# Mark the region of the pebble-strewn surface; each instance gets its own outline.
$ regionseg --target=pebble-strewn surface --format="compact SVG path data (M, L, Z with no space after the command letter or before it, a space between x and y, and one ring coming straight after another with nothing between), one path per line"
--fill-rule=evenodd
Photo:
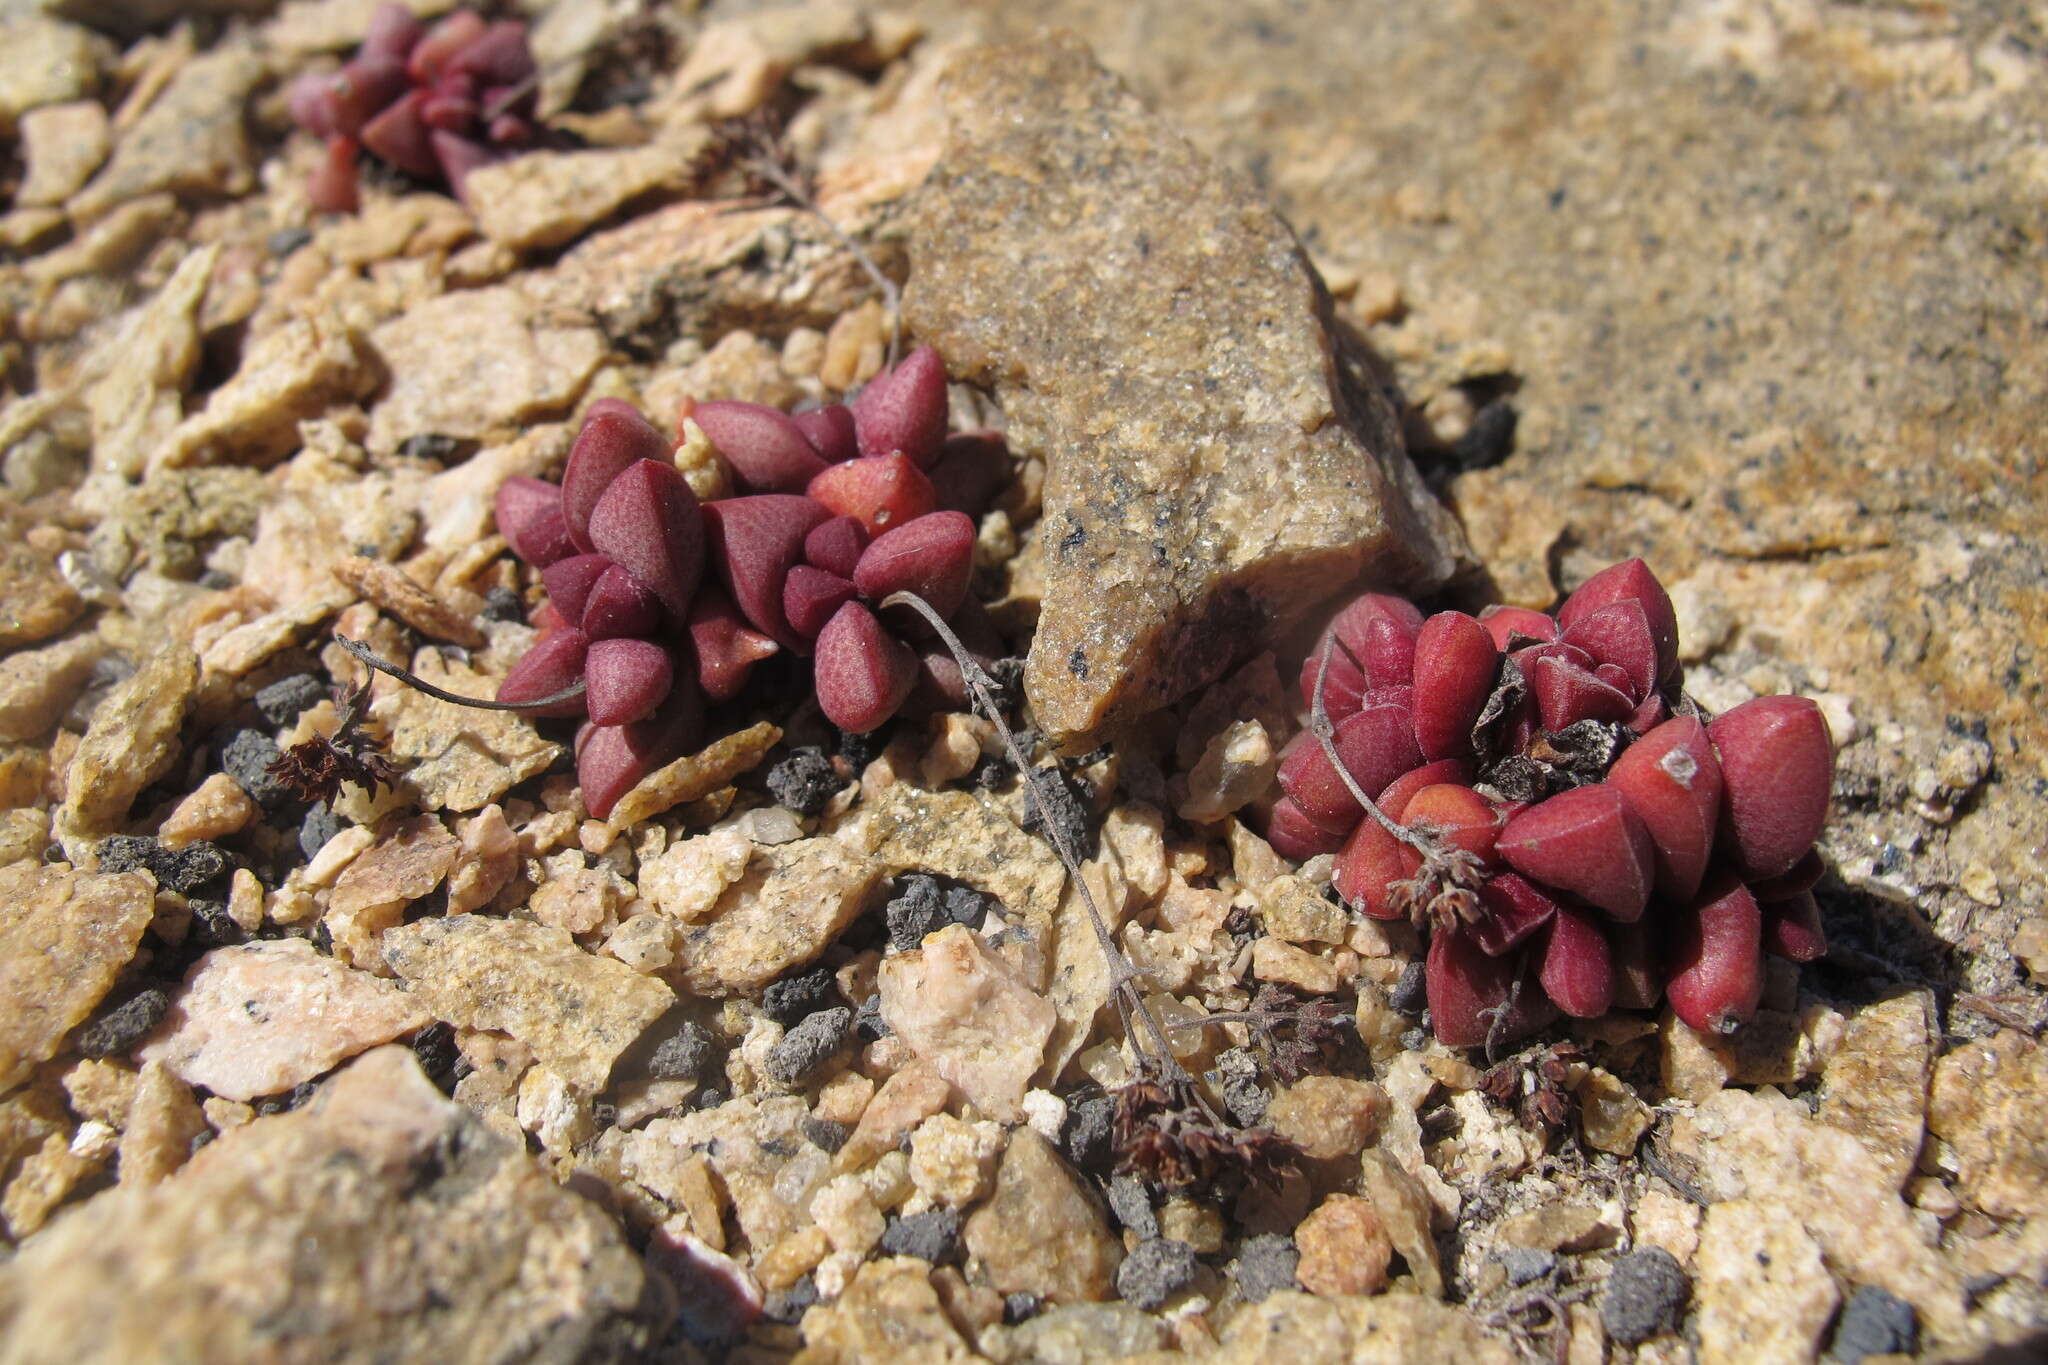
M526 0L544 147L468 174L465 204L365 161L358 214L313 212L306 188L327 149L291 124L287 88L355 52L373 0L0 0L0 720L0 1363L174 1359L677 1361L1840 1361L2038 1350L2048 1326L2048 1002L2042 513L2044 30L2009 7L1802 3L1570 5L716 3L695 7ZM1817 700L1836 746L1820 962L1772 964L1755 1019L1724 1037L1648 1012L1551 1027L1501 1058L1430 1041L1417 932L1334 904L1327 856L1297 867L1258 835L1303 711L1294 683L1309 629L1353 573L1441 606L1552 605L1598 568L1639 554L1671 588L1689 693L1713 712L1777 691ZM705 741L593 818L573 780L573 724L460 708L366 671L332 641L346 635L449 691L489 696L535 639L542 587L493 524L505 480L558 477L589 405L619 398L677 437L693 487L727 473L678 420L687 401L846 402L902 350L868 264L904 285L906 336L949 362L953 430L1003 430L1008 470L975 527L975 572L1028 758L1060 779L1040 810L983 716L911 713L862 738L826 724L788 659L709 715ZM1115 1095L1135 1074L1089 899L1227 1130L1288 1145L1265 1183L1136 1179ZM296 745L361 733L400 777L313 801L272 769ZM815 213L748 168L772 128ZM1077 883L1042 833L1080 845Z

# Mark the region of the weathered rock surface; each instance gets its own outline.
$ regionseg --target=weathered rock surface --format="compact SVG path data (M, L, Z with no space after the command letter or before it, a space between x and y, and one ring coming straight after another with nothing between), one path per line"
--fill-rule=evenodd
M1056 1018L1053 1004L1034 992L970 930L956 923L926 937L921 948L887 957L880 970L881 1015L919 1057L927 1061L984 1112L1005 1121L1020 1117L1019 1105L1041 1061Z
M2048 1049L2008 1029L1988 1040L1966 1044L1943 1058L1935 1070L1928 1119L1930 1130L1950 1144L1956 1154L1958 1195L1967 1203L1995 1217L2048 1216Z
M1245 182L1210 162L1167 123L1151 114L1074 39L964 54L949 74L953 138L920 198L907 311L915 331L938 347L954 374L993 385L1018 448L1045 453L1045 600L1026 680L1039 723L1056 739L1083 747L1095 733L1177 699L1273 641L1324 598L1363 576L1385 586L1427 590L1448 576L1461 549L1461 535L1409 466L1393 412L1353 349L1335 332L1330 300L1292 233Z
M18 863L0 870L0 1092L19 1084L38 1063L54 1055L68 1032L90 1015L134 953L154 912L152 888L147 878L136 874L88 875L67 868Z
M1416 1360L1456 1361L1473 1365L1508 1365L1519 1358L1507 1341L1488 1334L1468 1313L1416 1295L1398 1293L1369 1297L1345 1296L1326 1299L1291 1291L1273 1293L1233 1318L1223 1333L1221 1348L1211 1358L1218 1365L1255 1365L1273 1360L1279 1351L1289 1360L1344 1362L1348 1365L1403 1365Z
M530 923L466 915L425 921L388 931L381 940L385 957L432 1016L469 1028L501 1030L532 1048L535 1056L569 1082L590 1093L604 1089L616 1058L674 1003L670 988L616 960L584 952L565 931Z
M865 1263L847 1289L835 1302L812 1309L803 1319L806 1365L852 1365L885 1359L911 1365L961 1365L981 1359L960 1336L931 1285L929 1263L912 1258L896 1257Z
M329 1070L340 1061L428 1023L418 1001L390 983L320 954L304 939L282 939L216 949L197 962L154 1035L138 1052L144 1061L161 1061L182 1080L240 1102L284 1092Z
M173 643L152 654L100 704L73 760L67 783L67 799L57 816L57 829L69 852L76 841L115 832L138 792L170 770L181 751L179 732L198 686L198 660L190 649Z
M991 1285L1001 1293L1029 1291L1056 1302L1101 1301L1111 1297L1123 1250L1089 1191L1046 1141L1030 1128L1017 1128L1004 1155L992 1197L966 1220L965 1241L969 1254L983 1261Z
M760 848L748 870L723 892L707 917L690 924L680 936L674 974L693 993L719 997L758 990L790 968L813 961L859 914L868 891L884 876L883 868L828 837Z
M1774 1203L1738 1198L1717 1204L1707 1211L1695 1260L1700 1365L1729 1365L1762 1359L1812 1360L1841 1296L1816 1244L1793 1213Z
M318 1359L343 1363L393 1360L602 1362L627 1359L645 1341L646 1327L633 1316L646 1286L640 1262L608 1218L435 1090L405 1049L370 1053L326 1085L305 1108L254 1122L217 1140L174 1177L157 1185L124 1185L89 1202L0 1269L0 1360L110 1362L146 1359Z
M265 73L264 63L245 46L226 46L191 60L118 138L108 163L68 204L69 211L82 221L96 218L128 200L163 190L189 196L240 193L252 184L252 151L243 122L243 102Z

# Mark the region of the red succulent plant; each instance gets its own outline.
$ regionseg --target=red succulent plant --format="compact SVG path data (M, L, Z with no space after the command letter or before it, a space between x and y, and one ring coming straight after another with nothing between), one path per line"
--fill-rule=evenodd
M289 110L296 124L326 141L326 158L309 183L309 196L316 208L346 212L358 207L357 160L364 149L408 174L427 180L443 179L461 198L469 171L522 150L535 142L538 75L523 21L488 21L472 10L456 10L429 29L404 4L386 3L376 11L357 54L336 72L304 74L289 89Z
M1675 613L1661 585L1640 559L1595 574L1552 615L1512 606L1428 616L1400 597L1366 593L1337 613L1301 672L1303 701L1328 717L1324 735L1313 724L1285 751L1267 835L1278 851L1297 859L1334 852L1338 893L1367 916L1417 918L1433 929L1425 970L1433 1026L1440 1041L1460 1046L1509 1042L1563 1014L1593 1018L1612 1008L1652 1008L1662 997L1692 1027L1727 1032L1756 1011L1765 952L1807 962L1826 950L1812 888L1822 868L1814 846L1827 814L1833 763L1828 726L1814 702L1794 696L1761 696L1707 722L1682 691Z
M704 402L683 407L722 455L743 495L700 503L672 462L673 443L628 404L607 398L590 406L558 486L533 478L509 479L496 495L497 524L515 553L540 570L548 599L533 617L542 634L506 677L497 700L523 704L574 694L540 707L537 714L586 716L576 743L579 780L591 814L602 817L632 784L699 738L705 701L728 702L742 691L755 664L781 650L811 658L816 696L824 716L849 733L874 730L908 703L961 706L967 702L957 661L918 614L885 604L897 592L922 597L985 664L1001 647L970 591L976 512L998 481L989 471L1008 460L999 438L986 433L947 438L945 371L935 352L924 347L870 382L854 402L791 415L758 403Z

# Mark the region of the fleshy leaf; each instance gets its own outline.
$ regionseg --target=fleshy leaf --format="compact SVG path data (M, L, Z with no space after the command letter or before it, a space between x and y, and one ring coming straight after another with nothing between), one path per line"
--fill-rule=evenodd
M648 639L613 638L591 642L585 663L587 712L593 724L601 726L625 725L649 717L668 695L675 675L669 652Z
M1826 938L1816 898L1810 890L1800 892L1791 897L1760 906L1764 917L1764 946L1770 953L1798 962L1814 961L1826 954Z
M584 553L597 549L589 533L589 520L600 499L619 475L640 460L667 461L671 455L669 441L631 405L616 399L600 399L589 407L565 467L559 498L570 535Z
M1617 722L1626 720L1634 711L1635 703L1631 697L1608 682L1560 657L1538 657L1528 678L1537 701L1543 729L1555 733L1582 720Z
M935 710L970 710L973 704L958 663L950 649L936 639L917 647L919 677L909 704ZM966 651L986 672L1003 652L1003 641L981 605L970 597L948 622Z
M1265 836L1269 844L1283 857L1300 862L1324 853L1337 853L1344 844L1343 838L1319 827L1302 814L1291 798L1283 797L1273 807L1269 815Z
M818 456L828 464L835 464L855 458L859 453L854 418L851 410L842 404L831 404L790 415L791 420L804 435Z
M1828 726L1818 706L1807 698L1778 695L1758 697L1727 711L1708 725L1708 735L1719 757L1724 781L1720 843L1746 877L1772 878L1789 871L1812 846L1824 825L1832 787L1833 757Z
M580 622L585 612L591 592L600 578L615 565L606 555L592 553L575 555L555 562L542 570L542 580L549 598L566 622Z
M1750 882L1751 890L1760 903L1767 906L1776 901L1790 899L1809 891L1819 883L1825 872L1825 863L1818 849L1811 849L1788 871L1778 877Z
M1337 753L1362 790L1371 793L1384 790L1393 780L1421 763L1410 713L1399 707L1383 706L1364 709L1336 725L1332 740ZM1363 813L1313 735L1304 732L1291 741L1282 757L1279 774L1281 786L1311 820L1335 832L1347 830Z
M735 604L755 627L790 650L808 650L807 642L791 630L782 610L783 585L789 568L800 560L808 534L831 515L823 506L802 495L770 494L716 500L704 505L703 511L714 563Z
M497 528L516 554L527 563L542 569L577 552L564 516L560 488L537 478L514 476L500 485L494 503Z
M614 480L591 513L589 531L596 548L624 567L659 599L675 621L686 620L692 598L702 574L704 555L704 526L697 499L679 470L666 461L642 460L628 467Z
M686 673L678 677L668 699L653 717L628 725L603 727L587 724L577 734L575 750L579 787L589 814L595 819L606 819L617 801L649 774L695 747L701 740L703 725L703 701Z
M361 134L362 144L380 158L415 176L430 177L440 168L422 112L428 94L415 89L394 101L364 125Z
M1659 682L1660 656L1646 613L1640 601L1627 600L1578 616L1560 637L1563 642L1584 650L1599 664L1611 664L1621 669L1629 682L1624 689L1637 698L1649 694Z
M1487 630L1498 648L1504 652L1510 650L1517 635L1543 644L1558 638L1557 622L1546 613L1523 607L1494 604L1482 609L1477 619Z
M1490 956L1502 956L1528 939L1549 922L1560 904L1548 891L1513 872L1500 872L1488 878L1478 893L1485 914L1465 928L1478 946Z
M474 11L463 9L454 12L431 29L412 47L408 60L409 76L422 85L431 85L438 79L455 54L482 36L488 27L486 21Z
M1600 571L1574 591L1557 612L1558 625L1567 631L1581 619L1616 603L1634 602L1640 605L1656 648L1658 680L1668 680L1676 674L1678 663L1678 639L1675 612L1664 587L1640 558L1623 561Z
M833 517L811 530L804 540L803 557L812 566L851 581L860 558L870 541L869 534L855 517L841 515Z
M1639 919L1647 903L1653 875L1654 853L1649 831L1617 789L1603 782L1564 791L1522 811L1509 822L1496 843L1497 852L1517 871L1536 882L1574 895L1624 921Z
M821 711L833 724L850 733L866 733L876 729L896 713L916 681L916 659L909 649L883 628L879 620L860 602L847 602L819 633L814 662L815 690Z
M1649 917L1632 924L1611 922L1606 926L1615 981L1613 1007L1627 1009L1652 1009L1658 1004L1663 992Z
M1447 783L1469 786L1471 775L1470 766L1462 760L1442 759L1411 769L1395 779L1375 795L1375 801L1389 818L1399 822L1403 818L1408 803L1417 793L1430 786Z
M1402 918L1404 911L1394 904L1390 892L1391 883L1412 878L1420 868L1420 855L1373 819L1361 817L1339 851L1332 880L1340 896L1371 918L1387 920Z
M1446 611L1430 616L1418 631L1413 659L1413 713L1419 748L1425 760L1469 756L1472 752L1471 730L1494 687L1501 654L1485 627L1465 613Z
M1674 918L1674 949L1670 957L1665 992L1676 1014L1694 1029L1709 1033L1727 1033L1754 1015L1760 1001L1762 986L1762 914L1749 889L1728 873L1712 874L1695 902Z
M958 511L978 519L1012 476L1013 466L1007 443L1000 432L979 431L949 436L942 445L940 455L928 470L940 510Z
M974 523L962 513L934 512L880 534L868 547L855 569L854 584L862 597L876 604L892 593L909 590L924 598L942 617L952 615L966 598L973 568Z
M728 701L740 693L754 665L778 651L780 647L773 639L751 628L722 590L709 584L698 592L688 623L688 631L697 664L697 677L704 695L714 702Z
M1576 1018L1595 1018L1608 1012L1615 994L1615 979L1608 940L1593 913L1560 904L1552 921L1540 956L1539 981L1548 997L1566 1014Z
M858 458L828 467L811 479L805 492L835 513L855 517L869 534L878 535L933 512L938 504L931 480L905 455L899 452L884 456Z
M793 631L804 637L815 637L842 606L855 596L853 583L838 575L803 564L792 566L785 579L783 597L784 616Z
M1656 894L1674 902L1688 902L1698 889L1713 850L1722 799L1722 775L1705 726L1689 716L1668 720L1627 748L1614 763L1605 781L1623 795L1650 833L1654 849Z
M336 134L327 139L324 156L308 180L307 191L309 203L318 210L341 213L355 212L359 204L359 184L356 164L359 148L354 139Z
M583 676L589 641L580 630L565 626L540 637L507 673L496 694L497 701L517 703L554 695L567 689ZM526 714L538 717L565 717L585 714L585 698L580 696Z
M860 455L878 456L900 451L922 468L931 465L939 453L945 434L947 415L946 375L943 364L933 347L919 347L894 368L871 379L852 404Z
M1456 1047L1480 1046L1492 1039L1505 1044L1526 1036L1556 1018L1556 1008L1532 981L1524 986L1512 1005L1502 1012L1524 967L1521 953L1498 958L1486 955L1462 929L1439 930L1432 938L1426 960L1425 979L1433 1032L1440 1043Z
M697 403L691 416L734 471L743 492L798 494L828 466L797 423L779 409L752 402L720 400Z
M1406 802L1400 821L1403 825L1418 829L1429 827L1448 845L1472 854L1485 862L1492 861L1502 824L1498 810L1472 787L1445 783L1423 788Z
M662 619L660 601L622 565L612 564L592 586L584 606L581 621L584 632L594 641L615 638L650 635L659 629Z

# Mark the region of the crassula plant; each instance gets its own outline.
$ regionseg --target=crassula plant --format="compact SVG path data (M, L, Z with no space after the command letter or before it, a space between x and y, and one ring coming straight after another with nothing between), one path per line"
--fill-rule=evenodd
M1794 696L1761 696L1710 720L1682 691L1675 612L1663 588L1640 559L1595 574L1552 614L1508 606L1427 616L1402 598L1366 593L1338 612L1303 667L1300 688L1312 722L1284 753L1268 837L1288 857L1335 853L1335 888L1350 906L1378 919L1413 918L1431 929L1425 976L1435 1036L1450 1045L1500 1045L1565 1015L1592 1019L1614 1008L1650 1009L1663 999L1693 1028L1726 1033L1758 1007L1766 952L1805 962L1826 949L1812 889L1822 870L1814 845L1827 813L1834 760L1828 726L1814 702Z
M403 4L386 3L375 12L358 53L335 73L306 73L290 88L288 106L295 123L326 142L326 157L309 182L309 199L319 209L347 212L358 207L358 156L365 150L398 169L426 181L444 180L460 198L468 172L529 147L536 139L537 70L523 21L488 21L472 10L456 10L429 28Z
M683 412L717 450L741 494L701 503L675 464L675 443L626 402L602 399L589 408L558 485L529 477L508 480L496 496L497 525L516 555L539 570L547 596L532 618L541 633L503 681L497 701L542 716L585 718L576 740L578 775L588 809L601 818L642 776L698 741L706 703L737 698L756 664L781 650L810 660L817 702L826 718L847 732L871 732L909 704L960 706L967 701L958 661L921 613L893 600L905 594L920 600L985 664L1000 644L970 589L978 510L1008 465L1001 439L987 432L947 437L945 373L937 353L924 347L870 382L852 403L791 414L764 405L736 402L685 403Z

